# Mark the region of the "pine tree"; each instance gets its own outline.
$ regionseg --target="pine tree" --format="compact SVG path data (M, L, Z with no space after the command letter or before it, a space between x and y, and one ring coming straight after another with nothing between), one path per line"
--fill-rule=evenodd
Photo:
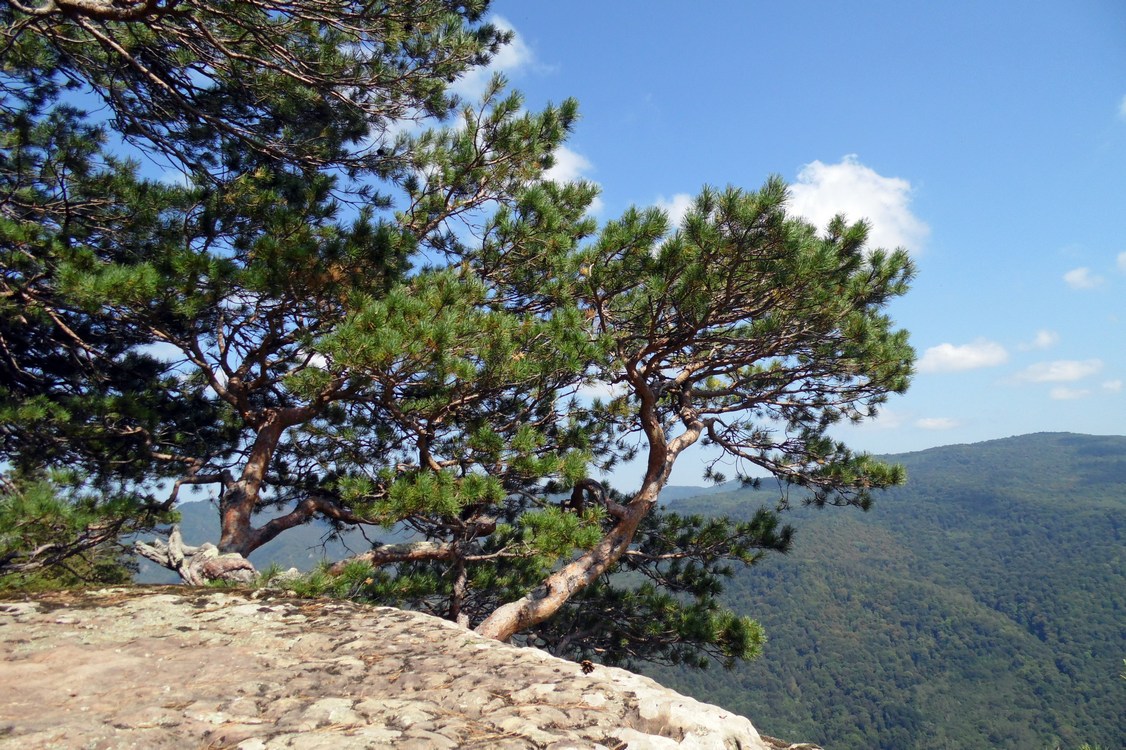
M477 631L503 640L551 618L574 594L604 576L632 549L642 522L652 511L679 455L704 439L748 469L765 469L788 485L808 490L808 503L869 507L872 490L902 482L902 469L882 464L827 437L828 429L843 419L858 421L872 416L889 395L906 389L914 357L905 331L896 331L882 306L905 291L914 269L905 251L867 250L867 224L834 220L824 233L785 212L786 187L774 178L757 192L703 190L678 230L670 233L665 215L658 210L634 211L604 227L596 242L576 254L583 270L575 284L578 295L611 353L600 372L601 380L625 391L599 411L620 433L641 432L646 470L640 488L623 503L604 501L606 519L603 537L587 551L555 569L523 597L500 606L479 625Z
M464 350L483 338L466 323L513 328L513 321L528 323L494 348L482 379L496 381L506 348L540 337L548 326L516 311L481 309L480 301L495 290L453 274L451 262L410 271L411 259L463 255L453 230L487 204L508 204L551 164L551 155L575 117L574 103L524 115L520 98L495 80L478 106L463 106L459 124L385 141L387 127L409 117L446 117L459 102L445 91L449 79L486 60L507 35L477 21L483 5L431 3L339 6L333 23L321 24L319 3L295 3L280 11L269 4L142 6L50 4L9 13L5 115L48 143L11 143L9 218L18 223L7 259L11 363L14 374L37 373L53 358L80 365L65 386L45 377L4 394L10 411L24 415L4 449L17 464L44 460L41 436L50 435L64 450L102 457L106 436L129 437L122 460L146 465L151 475L173 474L175 486L159 507L171 508L182 485L219 485L223 519L222 551L245 555L285 529L319 514L343 522L369 522L341 499L339 469L347 469L347 458L298 447L291 429L320 422L319 433L347 418L374 427L356 454L366 467L399 448L388 411L402 408L390 379L330 366L331 350L363 321L392 310L377 332L384 341L407 341L429 330L435 337L411 365L449 368L451 335L465 337ZM137 179L134 165L115 161L102 150L103 133L77 111L60 105L62 83L78 81L111 106L118 133L175 160L190 184L176 188ZM78 415L71 391L77 387L104 394L110 372L132 379L114 405ZM572 224L579 223L591 189L575 185L552 193ZM294 503L290 514L256 529L251 517L267 503L262 488L271 488L270 504ZM370 188L381 181L401 193L405 208L388 218L385 199ZM155 400L162 404L148 421L112 409ZM95 475L121 477L121 463L92 460ZM43 420L92 428L82 434L58 435ZM78 150L41 130L52 123L71 134ZM345 221L341 193L365 204ZM27 154L43 154L41 173L28 178ZM151 354L154 345L173 360L162 364ZM49 226L49 236L15 236ZM196 81L206 62L208 87ZM38 336L42 346L19 350Z
M766 509L748 523L674 516L657 509L659 494L679 456L699 441L806 492L810 503L868 507L872 491L901 481L902 474L827 437L839 420L863 420L909 381L913 352L882 309L905 290L913 270L905 252L868 249L866 225L835 220L824 232L785 213L786 187L774 178L757 192L704 190L679 228L657 210L633 211L599 229L587 215L594 188L542 179L578 115L572 100L533 113L496 78L478 102L458 102L447 87L460 73L485 63L507 36L480 20L487 4L410 0L383 3L137 2L54 0L35 7L12 3L4 13L2 212L0 339L5 369L3 459L28 476L68 462L82 466L92 486L137 493L136 512L167 513L185 486L217 488L222 527L216 550L184 547L178 533L141 550L191 580L247 577L245 555L298 524L324 518L337 527L377 525L410 529L418 541L377 546L322 576L325 588L426 609L501 639L518 638L567 654L691 663L751 656L763 642L758 625L718 608L714 599L731 567L789 547L791 531ZM106 133L171 162L184 181L166 185L141 178L136 164L115 157ZM640 487L620 495L591 476L634 454L638 441L646 472ZM68 104L68 86L105 102L112 117L102 124ZM592 401L582 394L587 386L611 387L616 397ZM256 526L255 514L272 505L281 513Z

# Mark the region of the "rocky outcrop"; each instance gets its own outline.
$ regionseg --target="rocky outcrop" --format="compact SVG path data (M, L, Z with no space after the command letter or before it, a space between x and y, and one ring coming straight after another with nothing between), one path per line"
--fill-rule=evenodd
M599 666L586 675L579 665L537 651L486 640L457 625L421 614L331 600L304 600L225 590L151 587L63 593L0 602L0 748L237 748L241 750L383 748L430 750L444 748L630 748L729 748L771 750L788 746L760 736L747 719L678 694L629 671Z

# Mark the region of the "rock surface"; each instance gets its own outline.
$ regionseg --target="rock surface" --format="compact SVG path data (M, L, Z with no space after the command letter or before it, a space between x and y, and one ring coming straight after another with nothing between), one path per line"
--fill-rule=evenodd
M427 750L445 748L608 748L638 750L665 748L799 749L759 735L747 719L678 694L632 672L597 665L589 676L576 664L533 650L486 640L454 624L422 614L330 600L301 600L256 593L174 587L68 592L0 602L0 748L236 748L243 750L386 748Z

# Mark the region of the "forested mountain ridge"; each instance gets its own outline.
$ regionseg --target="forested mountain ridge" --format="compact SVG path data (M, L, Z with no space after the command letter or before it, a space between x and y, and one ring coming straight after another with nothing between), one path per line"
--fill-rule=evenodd
M1084 742L1126 748L1126 682L1118 678L1126 648L1126 565L1126 437L1045 433L887 457L907 467L908 484L880 496L871 512L799 509L786 515L797 530L795 550L737 574L723 597L728 605L763 622L771 639L762 658L727 672L715 669L700 673L654 668L646 670L678 689L749 715L769 734L811 737L831 748L1073 748ZM672 511L743 515L777 501L778 491L740 490L669 502Z

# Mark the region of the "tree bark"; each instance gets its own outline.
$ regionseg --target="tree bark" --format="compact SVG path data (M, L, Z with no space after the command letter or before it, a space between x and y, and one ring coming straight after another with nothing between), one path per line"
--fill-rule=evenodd
M139 554L179 574L185 584L199 586L215 580L246 584L252 583L257 577L257 572L249 561L240 554L234 553L221 554L218 548L212 544L193 546L184 544L178 525L174 525L167 543L156 539L150 544L138 541L134 546Z
M250 520L259 500L261 487L270 461L286 426L277 413L267 415L259 428L240 477L237 481L225 474L223 493L220 499L221 533L218 549L224 553L236 553L245 556L262 543L257 540Z
M366 562L376 566L393 563L432 560L452 560L459 552L457 545L450 543L440 543L424 541L393 544L385 544L336 563L329 570L334 575L339 575L350 562Z
M625 513L595 547L547 577L542 584L520 599L503 605L495 610L475 629L478 634L505 642L519 632L549 619L573 596L610 569L628 549L633 540L640 522L651 510L659 494L664 477L659 480L649 481L625 508Z
M656 409L657 396L645 381L644 375L634 362L628 366L629 376L641 403L640 414L642 426L649 446L646 474L640 490L626 506L619 507L620 513L613 513L616 523L597 546L548 576L542 584L520 599L503 605L492 612L475 630L478 634L505 642L519 632L549 619L573 596L612 568L630 547L642 520L653 508L679 454L698 440L705 426L692 406L690 393L682 393L679 415L685 431L669 442Z

